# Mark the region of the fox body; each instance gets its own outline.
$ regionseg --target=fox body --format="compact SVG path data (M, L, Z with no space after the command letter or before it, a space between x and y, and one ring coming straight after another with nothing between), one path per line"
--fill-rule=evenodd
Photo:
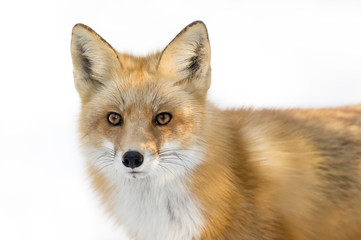
M189 25L175 37L163 51L142 57L118 53L104 40L86 25L78 24L73 28L71 48L74 68L75 85L82 102L79 124L81 146L86 157L89 175L107 210L126 230L131 238L139 240L231 239L298 240L361 240L361 105L330 109L256 110L252 109L220 110L207 101L206 94L211 82L210 65L210 46L205 25L198 21Z

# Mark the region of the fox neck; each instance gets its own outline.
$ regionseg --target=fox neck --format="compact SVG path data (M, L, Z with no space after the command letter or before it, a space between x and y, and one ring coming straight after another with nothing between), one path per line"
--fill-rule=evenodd
M204 127L203 136L205 144L204 153L204 161L196 168L191 177L191 190L197 197L202 208L203 224L203 231L200 239L222 239L226 236L221 235L228 230L233 225L235 220L230 216L234 216L240 205L251 202L243 196L249 196L249 190L257 186L252 186L253 179L252 168L247 161L247 154L243 150L243 145L240 126L243 125L235 122L239 120L232 118L232 114L221 111L209 104L208 106L206 119ZM247 223L243 222L238 224L242 225ZM237 167L241 164L241 168Z
M123 177L113 173L107 173L113 175L106 178L113 182L107 185L112 187L109 194L105 201L109 211L116 219L120 224L124 225L129 234L137 239L176 239L198 239L200 236L200 230L202 228L203 218L200 210L200 206L196 197L190 194L187 183L189 180L186 175L181 175L176 178L155 178L133 179Z
M172 168L165 167L161 174L157 174L142 178L132 179L121 174L114 168L110 168L100 169L96 167L96 163L89 161L88 168L89 172L92 177L93 185L100 194L102 200L107 207L108 212L114 216L116 220L128 230L129 234L139 240L146 239L172 239L176 240L193 239L199 239L204 220L201 211L201 206L198 201L197 196L190 191L190 182L192 174L198 166L204 159L203 149L201 145L196 145L187 150L182 150L182 155L189 160L177 165ZM193 163L187 166L187 162ZM93 159L98 157L93 155ZM101 150L98 154L102 155Z

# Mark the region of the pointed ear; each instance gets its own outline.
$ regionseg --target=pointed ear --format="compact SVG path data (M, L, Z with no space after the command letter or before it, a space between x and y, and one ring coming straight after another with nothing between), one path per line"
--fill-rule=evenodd
M202 96L205 95L210 85L210 47L207 30L205 25L202 21L197 21L192 23L182 30L167 46L162 53L159 61L158 70L161 74L171 79L177 83L175 84L185 84L186 89L194 93Z
M98 89L106 84L110 80L116 78L120 71L120 63L116 51L103 39L94 31L86 25L78 24L73 27L71 45L71 51L74 70L74 79L76 88L82 98L88 97Z

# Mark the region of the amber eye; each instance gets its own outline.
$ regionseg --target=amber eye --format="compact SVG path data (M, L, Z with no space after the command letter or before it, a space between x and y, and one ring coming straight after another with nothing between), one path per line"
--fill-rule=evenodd
M172 119L172 115L169 113L161 113L157 115L155 121L156 119L156 124L159 125L165 125L169 123Z
M122 124L123 122L123 120L120 114L114 112L110 112L107 116L107 120L110 124L114 126L118 126Z

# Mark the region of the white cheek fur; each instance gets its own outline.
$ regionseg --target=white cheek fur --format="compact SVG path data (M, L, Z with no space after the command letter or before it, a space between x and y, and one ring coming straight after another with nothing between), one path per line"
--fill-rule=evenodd
M157 177L169 178L178 177L185 177L189 174L202 162L203 154L199 147L187 148L188 149L181 148L177 142L173 141L174 142L166 143L160 150L160 155L157 162L156 171L156 175L162 175Z
M150 173L146 178L134 179L125 176L121 169L126 168L122 166L121 157L122 155L119 150L114 156L114 148L112 143L105 141L101 149L88 151L91 153L92 164L98 165L96 159L103 155L111 155L113 152L114 167L99 168L104 174L107 179L114 189L109 198L107 204L116 220L128 230L129 234L139 240L164 240L168 239L177 240L197 239L203 226L203 217L200 211L201 207L196 197L190 193L185 183L188 176L200 163L203 155L199 148L189 149L183 149L175 142L165 144L161 151L169 153L161 155L156 159L153 154L149 153L144 154L145 157L144 166L149 169Z

